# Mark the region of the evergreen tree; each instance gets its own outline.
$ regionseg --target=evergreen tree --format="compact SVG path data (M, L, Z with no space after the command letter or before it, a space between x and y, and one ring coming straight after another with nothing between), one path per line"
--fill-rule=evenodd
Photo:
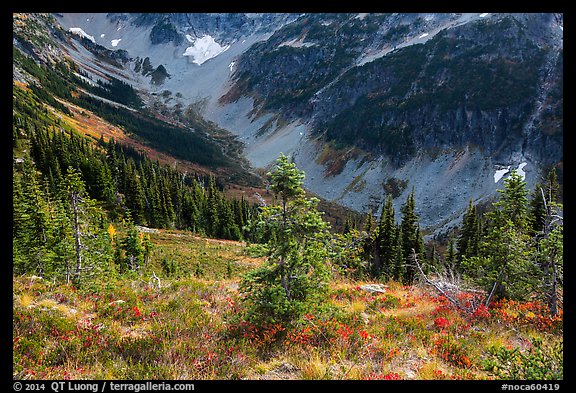
M478 248L478 244L480 240L479 225L479 218L477 212L476 207L473 203L472 199L470 199L467 211L464 216L460 233L456 243L457 253L457 260L458 264L452 267L459 271L461 270L459 265L464 257L466 256L470 257L476 255Z
M553 202L558 202L559 185L557 180L557 176L555 168L553 168L548 172L547 177L537 184L531 196L530 207L530 213L532 234L540 233L545 226L545 220L548 213L546 207L546 201Z
M374 217L371 211L368 211L370 212L366 213L364 222L363 226L363 230L369 234L374 230L375 222Z
M394 250L395 252L393 278L397 281L401 283L405 282L406 262L403 251L403 239L402 226L397 224L396 230L396 234Z
M446 251L445 261L448 268L453 271L458 271L459 263L457 258L457 254L455 248L455 244L454 239L452 236L449 241L447 250Z
M305 311L307 304L324 289L329 271L324 263L327 256L328 224L323 221L321 215L316 209L318 200L314 198L306 199L303 187L304 174L282 153L277 161L276 170L270 174L270 187L278 204L261 208L262 212L254 224L262 233L268 233L267 249L268 260L263 266L244 275L240 288L244 294L250 313L248 318L260 323L287 323Z
M53 230L50 208L45 194L42 189L34 164L29 160L25 160L22 169L22 174L15 173L13 177L13 238L14 268L17 273L29 272L38 275L51 275L54 270L50 260L49 245L52 240L50 236Z
M388 278L394 277L394 263L396 258L395 245L396 236L395 213L392 201L392 196L389 194L386 205L383 208L378 228L378 236L377 240L382 267L381 270L381 274Z
M537 249L536 260L543 274L542 289L542 297L548 305L552 316L557 316L559 305L562 301L563 271L563 218L562 214L563 206L558 200L558 186L555 169L551 169L545 182L537 185L533 193L533 198L530 203L532 223L531 233L533 233Z
M483 240L480 245L478 256L464 258L463 267L468 275L484 288L488 294L486 305L494 298L503 298L524 299L534 290L540 280L538 276L541 274L538 268L532 261L532 251L530 247L530 238L527 233L528 227L527 202L527 192L525 188L525 181L513 170L511 176L504 181L505 189L499 191L502 195L501 200L494 204L495 209L487 214L488 226Z
M74 266L72 274L72 281L75 285L79 285L82 272L90 267L86 260L85 251L88 247L84 243L84 238L88 236L89 231L87 228L90 211L92 207L92 202L88 197L85 189L85 185L81 178L80 173L71 167L68 167L67 173L63 181L62 188L63 197L68 203L72 225L74 246Z
M402 254L404 261L410 261L411 259L413 248L417 253L422 251L420 244L418 225L418 218L415 212L415 205L414 190L413 188L405 203L401 208L402 218L401 224L402 232ZM406 267L404 280L408 283L412 283L415 278L416 272L416 267L411 264L413 263L407 263ZM422 259L422 254L417 256Z
M140 179L133 160L129 160L125 173L126 180L125 203L126 206L130 211L134 221L139 224L145 224L145 198Z

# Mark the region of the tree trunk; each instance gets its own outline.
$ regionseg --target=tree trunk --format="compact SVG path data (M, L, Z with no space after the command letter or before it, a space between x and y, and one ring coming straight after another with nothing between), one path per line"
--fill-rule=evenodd
M73 278L73 283L77 286L79 283L81 270L82 268L82 259L81 250L82 246L81 241L81 234L79 221L78 202L78 195L75 191L71 195L71 201L73 210L74 220L74 232L75 244L76 262L76 266Z

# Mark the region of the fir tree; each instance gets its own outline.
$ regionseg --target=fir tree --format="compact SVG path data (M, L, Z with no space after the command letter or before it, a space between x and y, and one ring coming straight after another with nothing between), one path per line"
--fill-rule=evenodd
M470 199L467 211L464 216L460 233L456 243L457 253L457 260L458 264L452 267L459 271L461 270L459 265L464 257L466 256L470 257L476 255L478 248L478 243L480 239L479 229L479 216L478 218L476 207L473 203L472 199Z
M411 261L412 249L413 249L420 253L422 249L420 246L418 218L415 212L415 205L414 190L413 188L405 203L401 208L402 218L401 224L402 232L402 254L404 261ZM411 264L407 264L404 278L407 283L412 283L415 278L416 268ZM422 259L421 255L417 256Z
M327 255L327 234L328 224L323 221L321 215L316 209L318 200L314 198L306 199L303 187L304 174L282 153L277 161L276 170L270 174L270 189L274 194L277 205L262 207L262 212L254 226L259 227L262 232L270 234L267 241L268 259L263 266L244 275L240 288L245 295L250 314L248 318L260 323L287 323L305 311L306 305L322 292L329 272L324 262Z
M396 257L395 248L396 233L395 216L391 195L389 195L386 204L383 208L378 228L378 236L377 240L382 267L381 270L381 274L388 278L393 277L394 263Z
M504 181L505 189L499 191L502 195L501 200L494 204L495 209L487 214L488 226L480 246L478 255L464 259L462 264L468 275L484 288L488 294L486 301L487 306L493 298L502 298L525 299L535 288L539 280L540 271L532 261L532 251L530 247L530 238L527 233L528 226L527 205L527 192L525 188L525 181L513 170L511 176Z

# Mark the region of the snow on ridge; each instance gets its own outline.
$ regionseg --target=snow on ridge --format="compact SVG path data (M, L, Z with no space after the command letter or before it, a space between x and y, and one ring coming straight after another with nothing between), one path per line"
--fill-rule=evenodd
M483 13L478 16L481 18L483 18L489 15L489 13Z
M230 48L230 44L223 47L214 40L214 38L209 35L204 35L203 37L195 40L193 46L188 46L182 56L190 56L194 58L193 62L199 65L203 64L204 62L217 56Z
M422 34L417 38L424 38L428 36L430 34L428 33L424 33Z
M368 14L369 13L358 13L358 15L354 18L357 19L363 20Z
M116 47L118 44L122 39L113 39L115 40L111 40L111 45L114 47Z
M95 43L95 40L93 36L87 34L83 29L76 27L71 27L73 28L69 28L69 31L74 34L76 34L80 36L88 39L94 43Z

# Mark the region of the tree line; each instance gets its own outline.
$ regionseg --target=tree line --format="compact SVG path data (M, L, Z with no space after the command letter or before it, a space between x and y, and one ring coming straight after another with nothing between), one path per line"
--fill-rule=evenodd
M16 115L14 119L13 147L21 150L23 146L30 147L22 159L13 161L13 244L15 272L65 277L67 281L77 281L89 270L93 273L110 268L110 261L115 261L117 270L123 272L138 269L148 257L151 245L149 239L136 229L136 225L189 230L204 236L236 240L248 239L250 235L245 227L252 216L258 214L258 206L243 199L228 199L224 196L222 183L212 176L182 173L151 160L146 156L111 139L106 143L102 138L96 143L82 136L46 125L43 121ZM126 238L118 239L112 222L118 222L126 228Z
M459 226L443 245L435 240L424 243L415 208L414 190L410 193L401 208L401 221L396 223L392 199L389 195L377 222L370 213L360 231L358 222L347 220L345 231L351 244L357 244L345 267L349 271L385 281L393 280L410 285L420 276L418 266L412 259L416 256L421 265L423 273L445 278L454 276L469 287L473 286L485 290L489 296L486 303L497 298L528 299L538 298L547 302L554 314L558 308L563 284L563 213L556 170L552 168L538 183L530 193L523 178L514 171L504 181L504 188L499 190L500 198L493 202L482 214L471 199ZM438 251L444 246L445 252Z
M265 325L272 323L289 324L315 305L321 303L332 273L374 279L385 282L393 280L410 285L422 280L430 284L437 280L453 280L447 284L460 284L454 277L461 278L467 284L455 288L461 292L472 289L486 294L482 305L487 307L495 299L534 300L544 301L555 316L562 306L563 292L563 215L555 169L535 186L530 199L524 180L514 171L505 179L500 198L485 213L479 214L475 204L470 202L457 235L450 239L445 255L439 255L433 242L425 245L415 209L414 189L401 207L402 219L396 224L391 195L387 199L377 223L370 213L361 231L355 228L355 223L348 221L345 234L330 233L330 228L317 209L318 199L307 198L303 189L304 174L285 156L281 154L274 169L268 175L275 203L262 208L262 212L251 224L267 258L266 263L243 276L240 287L247 310L246 319Z

